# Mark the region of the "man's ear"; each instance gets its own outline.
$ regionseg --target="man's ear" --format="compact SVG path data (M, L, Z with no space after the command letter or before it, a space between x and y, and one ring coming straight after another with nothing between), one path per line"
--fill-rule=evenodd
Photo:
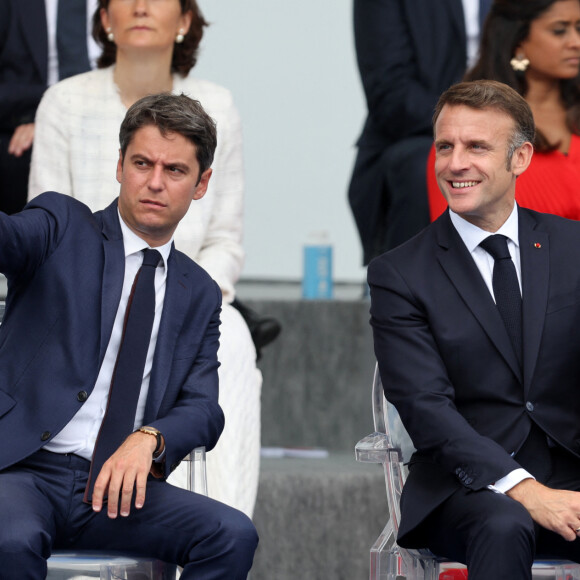
M119 150L119 157L117 166L116 177L117 181L120 183L122 182L123 170L123 157L122 152L123 151Z
M511 169L513 174L517 176L521 175L528 167L531 161L533 154L533 146L530 142L526 142L520 147L515 150L512 159Z
M212 169L210 168L203 172L195 189L193 196L193 200L198 200L202 198L205 194L207 190L208 186L212 173Z

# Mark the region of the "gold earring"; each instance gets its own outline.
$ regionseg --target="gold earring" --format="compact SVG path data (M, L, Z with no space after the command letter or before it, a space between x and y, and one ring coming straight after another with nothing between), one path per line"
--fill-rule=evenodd
M179 44L183 42L185 37L184 38L184 33L185 33L184 29L180 29L177 35L176 36L175 42Z
M111 28L110 27L106 29L107 34L107 38L109 42L113 43L114 41L114 35Z
M526 57L521 54L516 56L510 60L510 64L513 70L517 72L525 72L529 66L530 62Z

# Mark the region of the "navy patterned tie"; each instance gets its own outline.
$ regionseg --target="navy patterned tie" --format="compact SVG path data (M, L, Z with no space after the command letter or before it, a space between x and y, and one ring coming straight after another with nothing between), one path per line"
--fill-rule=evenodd
M88 71L90 67L87 42L87 4L85 0L58 0L57 15L57 32L56 37L59 68L59 80Z
M161 258L160 252L146 248L142 265L135 278L127 306L122 337L112 378L107 407L95 445L87 487L85 493L85 501L91 502L94 483L104 463L117 449L133 430L136 412L155 313L155 292L154 281L156 268Z
M507 237L497 234L488 237L480 243L481 247L495 259L493 271L492 283L496 304L502 318L521 366L522 358L522 299L516 270L507 245Z

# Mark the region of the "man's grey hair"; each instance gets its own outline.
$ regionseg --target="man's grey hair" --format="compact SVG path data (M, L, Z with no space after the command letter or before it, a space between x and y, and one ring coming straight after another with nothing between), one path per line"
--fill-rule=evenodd
M119 136L120 147L123 158L136 132L140 129L147 126L156 126L163 136L172 133L180 134L195 145L196 157L200 167L200 178L202 173L210 168L214 157L217 141L216 123L205 111L199 102L184 95L175 95L168 93L162 93L144 97L137 101L129 108L121 125Z
M442 94L436 106L433 118L433 128L445 104L446 105L453 106L463 105L477 110L490 109L495 109L509 116L514 121L514 128L508 144L506 163L507 170L511 171L511 163L514 152L526 142L533 143L535 138L535 126L531 109L523 97L513 89L505 84L496 81L486 80L477 80L458 83L452 86Z

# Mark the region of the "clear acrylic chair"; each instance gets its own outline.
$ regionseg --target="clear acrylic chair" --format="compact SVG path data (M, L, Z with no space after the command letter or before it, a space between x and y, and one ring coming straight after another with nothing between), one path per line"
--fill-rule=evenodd
M372 403L374 426L374 432L360 440L355 447L355 454L357 461L382 464L384 468L389 514L389 520L370 550L370 580L455 580L466 579L468 575L466 567L461 564L436 558L427 550L412 550L401 548L396 542L400 519L400 510L399 505L401 494L408 472L407 466L414 449L411 439L404 427L394 406L385 399L383 387L377 365L375 369L372 391ZM536 560L532 569L534 579L551 580L580 580L580 564L561 560Z
M137 557L120 553L54 551L48 562L48 569L47 580L83 580L91 578L98 578L102 580L176 580L177 566L151 558ZM207 496L207 486L205 452L205 447L197 447L184 459L187 463L187 488L191 491Z

